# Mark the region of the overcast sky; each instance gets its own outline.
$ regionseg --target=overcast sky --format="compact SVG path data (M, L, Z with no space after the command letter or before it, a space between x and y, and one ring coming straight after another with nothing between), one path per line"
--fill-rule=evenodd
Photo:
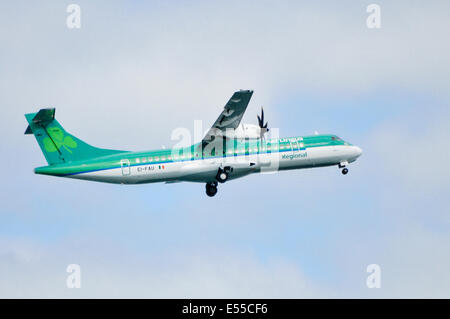
M239 1L75 1L81 8L81 29L67 29L66 22L68 1L0 2L0 147L3 169L0 197L0 297L362 297L450 297L450 196L450 55L448 1L377 1L381 8L381 30L366 27L368 1ZM32 169L47 164L33 136L23 135L27 124L23 114L45 107L55 107L58 120L69 132L95 146L115 149L144 150L172 146L171 133L176 127L194 128L194 120L202 120L205 130L214 122L232 93L239 89L255 89L243 122L256 124L256 115L263 104L270 127L279 128L281 136L309 135L316 131L336 134L363 149L363 156L351 166L346 177L335 167L255 175L223 184L214 198L206 197L203 184L156 184L121 186L34 175ZM82 289L67 289L68 264L80 264ZM366 285L368 264L381 266L381 289L369 289Z

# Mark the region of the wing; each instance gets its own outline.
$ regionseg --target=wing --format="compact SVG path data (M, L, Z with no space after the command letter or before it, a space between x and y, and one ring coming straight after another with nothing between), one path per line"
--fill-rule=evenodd
M215 122L202 141L202 146L204 146L215 140L216 137L222 137L225 133L226 129L235 129L238 127L253 93L253 90L241 90L236 92L235 92L225 106L223 111Z

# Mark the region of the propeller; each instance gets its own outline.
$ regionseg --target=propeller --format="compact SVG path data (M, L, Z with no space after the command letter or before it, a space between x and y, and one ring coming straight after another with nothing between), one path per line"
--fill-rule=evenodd
M268 124L268 122L267 121L264 125L264 112L262 106L261 109L261 118L258 114L257 117L259 126L261 129L261 137L267 132L269 131Z

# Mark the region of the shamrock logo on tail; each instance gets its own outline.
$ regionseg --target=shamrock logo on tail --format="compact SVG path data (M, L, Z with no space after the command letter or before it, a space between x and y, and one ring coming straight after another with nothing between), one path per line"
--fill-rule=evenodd
M46 137L43 141L46 151L51 152L55 152L62 147L64 147L71 154L73 149L77 147L77 143L72 137L68 136L64 136L64 132L60 128L56 127L52 127L47 130L49 135L52 138Z

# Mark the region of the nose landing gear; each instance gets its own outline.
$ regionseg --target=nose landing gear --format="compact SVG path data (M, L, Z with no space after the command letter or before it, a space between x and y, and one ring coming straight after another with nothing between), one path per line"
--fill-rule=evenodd
M341 168L342 168L342 174L345 175L348 173L348 168L347 170L346 165L349 163L346 161L342 161L344 162L339 163L338 167Z
M206 194L210 197L212 197L216 195L217 191L217 182L210 182L206 184Z

